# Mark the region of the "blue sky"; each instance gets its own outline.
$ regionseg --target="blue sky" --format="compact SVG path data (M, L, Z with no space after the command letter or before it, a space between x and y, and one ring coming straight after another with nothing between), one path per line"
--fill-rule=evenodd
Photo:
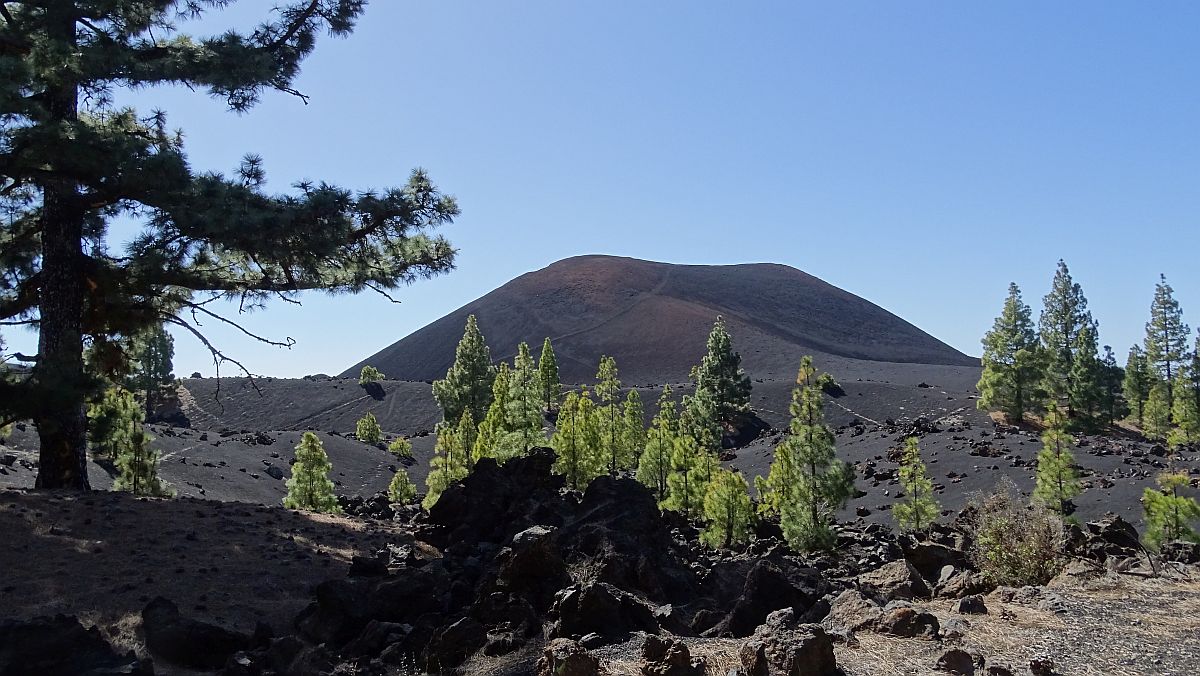
M230 171L247 151L264 155L271 189L282 191L298 179L317 179L363 189L402 184L412 166L425 166L439 186L458 197L464 214L444 232L460 250L458 271L400 291L401 306L369 293L355 298L307 295L302 309L278 303L244 320L254 330L299 341L290 352L269 348L210 325L212 338L258 373L283 376L336 372L515 276L574 254L605 253L681 263L777 262L795 266L885 307L961 350L975 355L1011 280L1019 283L1036 314L1059 257L1066 258L1101 324L1101 340L1123 355L1141 337L1155 280L1166 272L1192 325L1200 322L1200 276L1196 264L1200 189L1200 4L1183 2L1135 3L765 2L417 2L375 0L349 40L324 40L306 63L298 84L311 103L275 93L245 116L226 113L222 102L182 89L147 90L124 97L142 109L163 108L184 132L194 167ZM189 336L177 335L176 371L212 374L211 360ZM270 4L244 1L205 25L241 24ZM10 344L28 349L33 336L8 331Z

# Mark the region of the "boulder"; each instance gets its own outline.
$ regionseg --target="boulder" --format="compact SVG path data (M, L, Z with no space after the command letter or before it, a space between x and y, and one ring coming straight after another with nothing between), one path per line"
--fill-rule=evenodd
M549 642L545 648L536 666L536 676L600 676L599 661L581 645L575 641L563 638L558 638Z
M858 580L860 588L880 598L885 602L896 600L911 600L930 597L931 593L927 584L915 568L906 559L888 563L877 569L859 576Z
M499 586L530 598L538 608L545 610L555 593L569 582L565 563L558 548L556 528L537 525L524 530L514 535L510 545L501 551L498 556L499 565L498 578Z
M706 661L702 658L692 658L687 645L680 641L661 638L650 634L643 643L642 652L643 665L640 672L645 676L704 676L706 669Z
M965 570L958 570L950 566L946 566L950 571L949 575L943 574L934 590L935 595L942 598L961 598L965 596L989 593L995 588L981 573Z
M951 648L942 653L939 657L935 666L937 670L961 676L975 676L977 665L982 667L982 659L978 659L964 650L956 648Z
M961 598L957 601L953 607L953 611L963 614L987 614L988 610L982 597L978 595L972 595Z
M557 637L582 636L593 632L607 638L622 638L637 630L657 634L659 628L652 609L630 594L606 583L586 583L572 586L559 592L555 598L551 613L556 619L550 635Z
M823 624L832 630L851 631L857 631L874 627L882 617L883 611L880 606L857 590L845 590L831 604L830 611Z
M875 629L880 633L909 638L934 638L939 632L939 623L936 617L929 613L920 611L910 606L890 606L884 610L883 615L876 624Z
M1173 541L1163 545L1160 552L1161 556L1164 561L1168 561L1189 564L1200 564L1200 543L1196 542L1180 541Z
M132 653L123 654L116 652L95 627L87 629L73 616L58 615L53 617L41 617L27 621L0 620L0 676L36 675L41 676L93 676L125 674L147 676L153 676L153 668L148 662L139 662Z
M426 648L425 653L426 670L430 673L452 672L487 643L487 633L481 624L472 618L466 617L447 625L436 632Z
M842 672L837 668L833 647L833 642L820 625L798 623L792 609L783 609L770 614L766 621L740 649L739 656L743 668L748 676L838 676Z
M919 540L911 536L902 537L900 543L905 558L918 572L923 577L929 579L937 579L943 567L948 565L958 569L967 569L971 568L969 559L965 551L941 543L924 540Z
M776 555L764 559L723 561L712 567L705 585L705 591L716 603L721 617L711 626L694 626L705 637L746 637L753 633L772 611L787 608L799 615L809 612L829 590L828 582L819 570L805 567L781 555Z
M224 666L233 654L250 647L250 638L218 626L182 616L174 603L162 597L156 597L143 610L141 614L146 646L150 653L156 657L180 666L196 669L216 669Z

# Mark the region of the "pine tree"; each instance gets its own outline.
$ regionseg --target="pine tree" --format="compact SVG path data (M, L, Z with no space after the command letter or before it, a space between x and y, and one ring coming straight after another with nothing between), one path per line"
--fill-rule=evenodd
M621 429L623 420L619 397L619 392L621 385L615 360L606 354L601 359L597 375L597 384L595 390L600 406L600 410L604 423L604 449L607 460L609 474L614 477L619 470L628 467L627 456L621 446Z
M1177 376L1176 395L1171 412L1171 421L1173 425L1167 436L1167 442L1170 448L1174 450L1184 447L1189 447L1200 444L1200 407L1191 391L1191 380L1187 372L1182 372Z
M905 441L905 445L899 469L899 482L906 496L893 507L893 516L901 529L909 531L923 531L928 529L940 514L940 507L933 495L933 484L927 473L927 468L920 455L919 443L916 437L907 437Z
M1122 386L1124 397L1136 420L1139 427L1143 427L1145 406L1156 381L1156 378L1142 349L1136 345L1130 347Z
M639 392L635 389L629 389L623 407L623 415L620 444L622 455L622 465L627 468L635 468L642 454L647 442L647 433L644 420L644 410Z
M701 541L712 548L729 548L747 541L750 537L754 514L746 480L740 474L727 470L717 470L708 486L703 498L703 514L707 525L700 537Z
M1009 290L1001 315L995 320L993 327L983 338L982 375L977 387L981 395L977 406L982 410L1000 409L1010 422L1019 423L1033 404L1045 396L1041 390L1042 370L1041 350L1034 329L1029 306L1023 303L1018 286L1010 283Z
M600 422L594 403L585 389L582 393L569 392L561 407L556 430L551 443L557 454L554 470L565 477L572 489L579 490L604 471L604 459L602 455Z
M129 361L133 371L126 380L127 388L141 395L147 418L157 409L175 383L173 371L174 340L160 322L148 328L131 340Z
M706 389L698 389L691 395L684 396L682 402L682 412L680 418L680 433L691 438L698 447L711 454L718 454L721 448L723 430L717 418L716 403L712 392Z
M1156 288L1151 307L1151 319L1146 325L1145 352L1146 358L1152 370L1166 386L1166 406L1169 411L1174 403L1174 383L1176 374L1187 353L1187 340L1190 333L1189 328L1182 322L1182 311L1173 294L1173 290L1162 274Z
M364 365L360 372L359 385L366 385L370 383L378 382L384 379L384 374L373 366L368 365Z
M403 437L397 437L389 443L387 450L401 460L413 458L413 451L411 441Z
M1123 382L1125 378L1125 372L1118 364L1111 346L1105 345L1103 358L1100 367L1100 410L1106 425L1111 426L1129 414L1129 408L1123 394Z
M132 335L161 321L198 332L193 316L209 320L222 306L209 302L221 297L251 308L273 298L320 288L336 294L388 288L452 269L455 250L446 241L427 232L459 214L453 198L442 196L423 173L415 172L405 188L359 194L325 183L302 183L290 194L268 194L260 157L247 157L234 176L189 167L181 133L172 132L162 111L144 115L116 103L115 87L178 85L222 98L236 113L250 110L266 90L294 94L301 63L313 50L320 34L348 35L366 6L362 0L282 1L257 23L240 16L239 25L257 24L251 32L191 37L182 31L221 23L212 17L230 2L180 0L91 2L60 0L53 2L4 2L0 37L4 64L0 87L5 119L0 134L0 164L5 180L0 206L8 216L0 223L0 263L6 274L0 293L0 322L38 323L39 347L33 377L0 385L2 417L32 418L40 438L38 487L87 490L85 404L105 387L84 370L84 338ZM138 234L125 247L107 228L112 220L134 220ZM229 360L213 349L217 363Z
M543 426L542 401L538 373L527 344L523 342L519 345L513 368L508 379L508 390L506 406L506 424L507 434L501 438L496 457L503 460L527 454L531 448L545 444Z
M740 355L733 350L731 338L727 330L723 317L718 316L707 340L707 352L693 372L697 391L704 390L711 394L716 424L733 425L739 416L748 411L752 387L750 379L740 366Z
M1158 382L1152 388L1144 406L1142 432L1147 438L1157 441L1163 441L1167 439L1171 428L1171 418L1172 408L1168 403L1168 395L1169 389L1164 382Z
M671 474L667 477L668 489L663 508L678 512L687 518L694 518L703 507L703 500L708 484L708 478L714 473L711 464L712 456L706 451L695 444L694 440L687 436L676 436L671 455Z
M1076 412L1078 426L1083 429L1094 429L1103 399L1103 365L1098 356L1096 325L1092 322L1083 326L1076 335L1069 391L1070 408Z
M490 351L479 329L475 315L469 315L467 320L463 336L456 347L455 360L443 380L433 381L433 396L443 411L443 421L459 421L463 410L469 411L476 425L482 422L493 400L495 390L494 386L497 370L492 364Z
M170 497L174 492L157 476L159 455L149 447L150 440L140 423L132 431L127 442L117 454L114 463L120 474L114 479L113 490L126 491L141 496Z
M460 424L456 425L443 421L438 423L436 431L437 435L433 456L430 462L430 470L426 479L427 493L422 505L427 509L431 508L446 489L456 481L466 477L469 473L468 462L469 453L461 433L463 426L461 421L466 420L470 428L470 411L465 409L461 412Z
M356 438L362 443L374 445L380 443L382 436L382 430L375 416L370 412L368 412L356 422Z
M1032 497L1047 508L1065 516L1070 512L1070 500L1081 492L1071 447L1075 441L1066 430L1067 423L1058 411L1051 408L1045 419L1046 427L1042 436L1043 450L1039 453L1035 489Z
M809 551L831 547L835 539L831 527L835 512L844 506L853 490L853 470L837 459L833 433L824 421L822 396L810 357L804 357L799 371L790 409L792 416L788 436L776 449L776 453L790 454L797 472L792 485L784 487L782 495L777 499L780 509L782 530L789 545L800 550Z
M550 411L557 407L562 397L561 392L562 388L555 354L549 337L546 336L538 364L539 383L543 402L546 411Z
M1039 329L1045 357L1045 387L1053 402L1066 401L1069 419L1075 416L1074 404L1070 396L1073 386L1073 369L1077 348L1077 335L1086 327L1094 323L1087 309L1087 301L1079 284L1074 282L1064 261L1060 259L1050 292L1043 298L1044 306L1039 322Z
M1161 474L1157 479L1160 490L1145 488L1142 499L1146 525L1144 537L1148 545L1156 549L1167 543L1177 540L1200 541L1200 537L1190 523L1200 519L1200 504L1195 499L1182 495L1179 491L1188 485L1189 479L1185 472Z
M671 459L678 431L678 424L675 405L669 385L665 385L658 401L658 412L652 422L652 428L648 433L644 450L639 460L637 471L637 479L652 490L660 504L668 498L668 479L672 471Z
M417 487L413 483L405 470L402 468L396 471L390 483L387 491L389 500L392 504L403 505L409 504L415 500L417 496Z
M292 466L292 474L286 483L288 492L282 504L289 509L297 509L325 513L338 513L342 512L334 492L334 485L329 476L332 467L319 436L312 432L304 432L295 450L295 460Z
M474 458L497 457L503 440L509 431L507 414L509 390L511 375L507 363L501 362L494 378L490 405L483 420L479 425L474 448Z
M458 443L462 453L462 461L465 465L468 473L472 470L478 457L476 450L478 434L478 430L469 411L464 410L460 417L458 425L455 431Z
M104 391L100 400L89 405L88 412L88 434L96 456L115 459L132 444L132 438L135 430L141 429L144 421L144 411L130 391L115 385Z

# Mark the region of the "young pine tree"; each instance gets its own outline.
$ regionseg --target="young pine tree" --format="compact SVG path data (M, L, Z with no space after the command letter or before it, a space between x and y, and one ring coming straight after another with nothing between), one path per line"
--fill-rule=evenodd
M893 516L902 530L911 531L923 531L928 529L940 514L940 507L933 495L933 484L927 473L927 468L920 455L919 443L916 437L906 437L899 473L899 480L906 497L893 506Z
M88 433L95 456L115 459L132 444L132 437L135 431L142 428L144 417L144 410L138 403L133 393L119 386L115 386L105 390L100 400L89 405L87 416L88 420Z
M508 405L509 387L511 376L507 363L501 362L496 373L493 383L491 402L483 419L479 424L474 453L475 458L491 457L495 458L499 457L501 443L509 431L507 411Z
M1182 495L1180 491L1188 485L1189 479L1185 472L1161 474L1157 479L1159 490L1145 488L1142 498L1146 528L1144 538L1147 544L1156 549L1169 542L1177 540L1200 541L1200 537L1191 524L1200 518L1200 504L1195 499Z
M378 444L382 438L382 430L376 419L372 412L368 412L356 422L356 438L360 441L367 444Z
M668 477L667 497L662 508L675 511L690 519L696 517L703 507L703 500L708 484L708 479L714 472L715 458L705 450L697 446L689 436L677 436L675 441L671 457L671 473Z
M413 457L412 446L411 441L403 437L397 437L389 443L387 450L401 460L410 459Z
M460 424L456 425L443 421L439 423L436 430L437 439L430 463L430 470L426 479L427 493L422 505L428 510L436 503L443 491L456 481L466 477L469 472L467 463L469 454L463 438L461 420L465 418L469 422L471 413L465 409L461 413Z
M546 411L550 411L557 407L562 397L561 391L562 389L556 357L549 336L544 341L538 364L539 385L544 406Z
M647 434L645 446L638 463L636 478L653 491L658 502L662 504L668 497L668 480L672 471L671 459L678 430L678 424L675 405L669 385L663 387L658 403L658 411Z
M1174 402L1174 386L1176 375L1187 354L1187 340L1190 333L1189 328L1182 322L1182 311L1173 294L1173 290L1162 275L1156 287L1151 307L1151 319L1146 325L1145 352L1146 358L1152 370L1165 385L1166 407L1169 412Z
M1094 322L1087 308L1087 301L1079 284L1074 282L1064 261L1060 259L1050 292L1043 298L1044 306L1039 322L1039 328L1045 359L1044 380L1045 388L1053 402L1066 402L1068 418L1074 418L1075 413L1074 404L1070 395L1073 389L1074 373L1073 367L1078 348L1077 341L1078 334Z
M643 406L639 392L635 389L630 389L624 402L621 435L621 445L623 452L627 457L625 461L625 467L635 467L644 450L647 440L647 431L645 427Z
M247 306L317 288L340 294L387 288L452 269L454 248L428 230L451 221L459 211L452 198L442 196L423 173L415 172L405 188L360 193L322 182L304 182L289 194L267 192L260 158L248 157L234 176L191 167L182 134L172 132L164 112L139 113L112 90L132 86L149 93L164 85L209 93L238 113L247 112L269 91L294 94L302 63L323 35L347 36L366 7L362 0L253 2L260 16L221 16L231 2L177 0L93 2L2 2L3 77L0 82L5 120L0 155L4 183L0 205L6 216L0 224L0 265L5 275L0 301L0 322L38 320L39 344L34 377L0 384L0 418L32 418L40 438L38 487L87 490L85 404L104 388L84 369L84 339L133 334L160 321L194 329L193 315L207 319L218 307L210 299L234 299ZM230 25L253 26L251 30L192 36L187 31ZM131 221L112 234L108 223ZM120 239L127 231L137 233L128 245Z
M325 513L340 513L341 509L334 493L334 485L329 476L332 467L319 437L314 432L305 432L295 450L295 460L292 466L292 474L286 483L288 492L282 504L289 509L297 509Z
M411 480L404 469L400 468L395 473L390 483L387 491L390 503L398 505L405 505L413 502L417 496L417 487Z
M1103 398L1103 365L1098 355L1097 331L1095 321L1083 326L1076 335L1074 355L1068 395L1071 407L1076 413L1075 426L1088 430L1096 428Z
M475 315L470 315L467 319L464 334L456 348L455 360L443 380L433 381L433 395L443 411L443 420L455 422L459 420L463 410L469 411L476 426L482 422L493 400L495 379L498 372L492 363L489 349L479 329Z
M120 472L114 481L113 490L126 491L142 496L169 497L174 493L157 475L159 455L149 447L150 439L139 422L131 432L127 443L120 450L116 456L115 465Z
M615 360L609 356L603 356L601 360L596 378L597 382L595 390L600 406L600 413L604 422L604 450L609 474L614 477L619 470L629 467L632 460L622 447L622 438L623 414L619 398L619 392L621 385Z
M1030 307L1023 302L1017 284L1011 284L1001 315L995 321L993 327L983 338L982 375L977 387L981 394L978 405L981 410L1000 410L1010 422L1019 423L1037 400L1042 398L1041 384L1043 379L1040 347L1033 326Z
M1104 345L1104 355L1101 361L1100 382L1100 408L1103 421L1107 426L1111 426L1129 414L1129 409L1123 394L1123 384L1125 373L1118 364L1111 346Z
M717 424L732 425L739 416L748 410L752 388L751 381L740 366L740 355L733 350L731 337L727 330L723 317L718 316L707 340L707 352L693 372L697 391L703 390L709 393L713 402L713 414Z
M550 441L557 454L554 470L565 477L573 490L581 490L594 478L605 471L601 447L601 422L589 393L585 390L579 393L569 391L561 407L554 436Z
M684 396L682 402L682 411L679 424L680 434L689 437L696 446L715 456L720 452L723 434L723 427L718 421L716 402L713 393L706 389L697 389L693 394Z
M366 385L370 383L378 382L384 379L384 374L373 366L368 365L364 365L360 372L359 385Z
M1200 408L1195 397L1190 393L1191 381L1187 373L1182 373L1177 377L1176 394L1171 413L1171 419L1173 426L1168 433L1167 440L1168 446L1174 450L1186 447L1192 447L1200 442Z
M1156 381L1156 377L1143 350L1139 346L1135 345L1130 348L1122 384L1123 395L1139 427L1144 427L1144 420L1145 406Z
M753 523L754 513L748 490L747 482L740 474L726 470L720 469L715 472L705 492L703 500L703 516L707 524L700 537L703 543L715 549L722 548L727 549L749 540Z
M1169 402L1169 388L1166 383L1159 381L1152 387L1143 410L1143 419L1142 432L1149 439L1157 441L1165 441L1171 430L1171 418L1172 408Z
M1039 454L1036 478L1036 485L1033 496L1036 501L1062 516L1069 514L1071 510L1070 502L1081 490L1071 450L1074 440L1067 431L1067 422L1053 406L1045 418L1046 427L1042 436L1043 448Z
M811 551L830 547L836 541L831 527L835 512L844 506L853 490L853 473L851 468L837 459L833 433L824 421L823 400L810 357L805 357L801 365L790 409L792 416L788 436L775 451L791 454L796 471L794 484L786 488L780 503L781 523L785 538L791 547L802 551Z
M508 432L501 440L497 457L502 460L524 455L536 446L544 445L545 439L543 428L543 409L538 372L526 343L520 343L511 373L508 379L508 388L506 415Z

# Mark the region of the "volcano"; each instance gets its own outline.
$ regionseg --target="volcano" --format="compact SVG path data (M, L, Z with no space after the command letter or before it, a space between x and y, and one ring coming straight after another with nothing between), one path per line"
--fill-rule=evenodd
M495 359L511 359L519 342L528 342L536 354L545 336L552 339L564 383L578 383L592 379L601 354L614 356L626 384L682 382L704 353L707 336L716 317L723 315L748 373L759 379L792 378L802 355L812 354L825 363L857 361L978 367L978 359L962 353L879 306L797 269L778 264L680 265L593 254L565 259L521 276L454 311L349 368L344 375L355 375L365 363L377 367L393 380L430 380L443 377L451 364L468 315L475 314Z

